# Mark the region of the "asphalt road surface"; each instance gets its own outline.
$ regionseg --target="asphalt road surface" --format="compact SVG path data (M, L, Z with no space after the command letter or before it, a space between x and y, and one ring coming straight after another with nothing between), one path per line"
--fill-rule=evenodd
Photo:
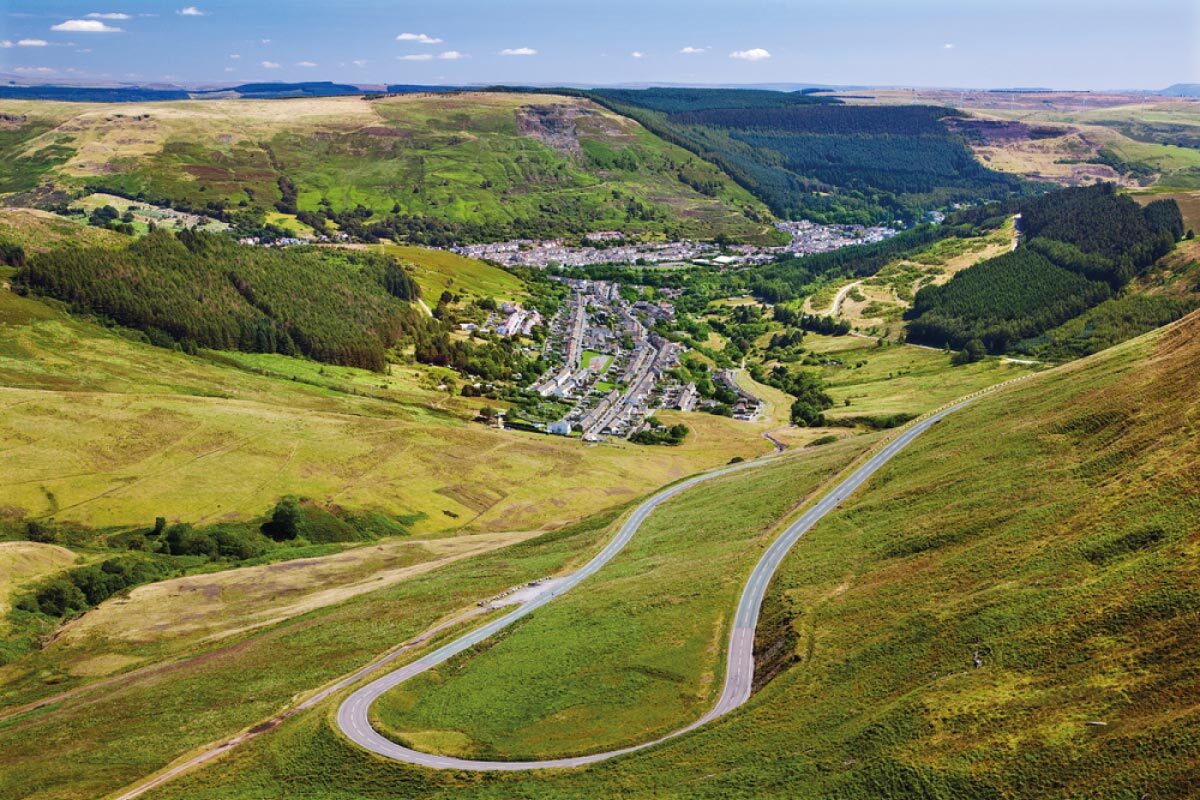
M770 456L699 475L661 491L639 506L603 550L582 568L509 613L356 690L338 708L337 723L342 732L359 746L381 756L425 767L474 771L509 771L579 767L644 749L699 728L744 704L750 697L754 677L753 644L760 608L769 583L788 551L808 530L855 491L895 455L934 424L970 401L964 401L938 412L904 431L796 520L764 551L741 594L730 639L725 680L718 703L700 719L661 738L620 749L568 758L527 761L482 761L423 753L395 743L375 731L369 722L368 709L378 697L413 677L444 662L540 608L594 574L624 548L648 516L659 504L707 480L771 463Z

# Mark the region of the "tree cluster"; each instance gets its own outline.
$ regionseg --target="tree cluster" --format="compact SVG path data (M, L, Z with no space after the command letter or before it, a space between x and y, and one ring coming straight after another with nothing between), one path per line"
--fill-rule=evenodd
M72 569L44 583L30 594L18 600L16 607L24 611L44 614L53 617L61 617L83 611L127 588L165 577L173 571L169 566L152 559L130 554L107 559L101 563Z
M631 442L644 445L665 445L676 446L682 443L690 432L687 426L681 423L670 426L663 425L656 418L652 417L647 420L648 426L634 433L630 438Z
M779 389L795 397L790 412L792 424L811 427L817 427L827 424L823 412L833 406L833 400L828 394L826 385L814 371L801 369L796 371L790 371L785 365L777 365L764 375L761 371L755 371L754 377L761 382Z
M1021 180L982 167L961 139L942 122L954 110L931 106L847 106L823 97L751 90L651 89L647 90L604 90L588 93L593 99L632 117L664 139L688 149L715 164L782 217L802 217L821 222L869 223L896 220L914 221L925 211L962 200L999 199L1024 189Z
M428 334L433 323L403 301L416 298L416 285L392 259L379 254L299 248L267 248L239 245L222 235L185 231L176 236L160 229L122 249L68 248L34 256L17 272L17 287L64 300L80 310L105 316L120 324L143 330L157 343L179 343L185 350L202 347L307 356L321 361L382 370L389 347Z
M980 357L980 347L997 354L1068 321L1111 297L1133 278L1168 251L1183 234L1183 220L1173 200L1156 201L1143 208L1108 184L1091 187L1069 188L1020 202L1022 233L1027 237L1023 247L968 268L942 286L930 285L919 290L907 315L908 340L964 350L957 359L963 362Z

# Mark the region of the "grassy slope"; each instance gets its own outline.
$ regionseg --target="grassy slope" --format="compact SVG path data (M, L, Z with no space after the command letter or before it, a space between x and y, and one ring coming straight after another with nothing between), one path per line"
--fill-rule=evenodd
M494 431L466 421L479 404L439 392L424 371L398 367L388 376L281 357L248 356L230 360L284 379L266 377L208 361L144 345L67 316L42 303L0 291L0 403L0 472L8 476L4 504L12 512L94 524L147 524L156 516L191 521L262 515L282 493L296 493L347 506L426 515L416 530L431 533L458 529L509 530L563 522L624 501L668 480L741 456L755 455L769 449L756 430L703 414L689 421L698 434L682 447L659 450L652 462L637 445L623 444L592 448L556 438Z
M515 301L520 300L527 295L520 279L505 270L476 259L467 258L450 252L413 246L385 245L383 250L413 267L412 273L421 289L423 297L430 306L435 305L442 292L447 290L457 294L465 293L481 298Z
M54 545L23 541L0 542L0 615L6 614L10 607L10 600L15 591L23 585L44 575L56 572L73 565L76 560L75 554L65 548ZM7 624L0 622L0 627Z
M653 136L634 123L580 99L538 95L472 93L460 95L406 95L373 102L356 97L281 100L191 101L144 104L71 104L5 100L2 110L29 117L28 130L10 132L14 148L35 156L51 146L71 156L49 173L54 181L71 189L97 178L128 193L142 191L201 206L215 199L236 206L244 200L270 211L279 194L280 169L296 183L301 209L316 210L324 197L339 211L361 204L385 214L398 204L402 212L456 221L498 222L539 216L542 205L588 208L596 229L621 226L656 232L671 227L693 235L720 232L749 236L765 236L767 227L744 216L744 208L758 216L764 208L747 193L706 165L722 184L714 197L701 194L678 179L676 164L703 161ZM581 151L571 155L518 132L516 118L519 106L569 105L584 112L577 121ZM662 221L644 224L625 218L626 202L632 197L660 209ZM637 167L604 165L588 155L634 154Z
M614 531L611 514L456 564L445 559L471 546L470 542L398 543L371 546L316 560L186 578L136 590L128 600L113 600L68 626L49 647L3 670L3 709L80 686L83 692L36 713L5 719L0 708L0 744L8 757L0 772L0 795L17 786L35 786L34 798L95 797L142 776L196 746L249 725L276 711L293 696L316 688L440 620L474 608L474 602L523 581L579 565ZM644 662L626 677L647 696L666 700L660 724L672 724L674 715L692 715L714 690L716 648L727 612L718 600L732 601L738 586L723 570L740 565L743 574L758 551L763 525L789 508L799 493L824 479L867 443L863 440L794 456L763 471L748 497L733 483L671 503L671 514L656 514L641 540L600 586L600 607L565 608L569 618L595 613L607 638L618 634L617 622L640 621ZM342 582L380 567L404 573L364 594L348 591ZM752 517L747 523L712 522L714 506L736 502ZM688 659L662 643L665 624L679 631L690 625ZM589 658L588 629L577 630L568 656L577 665ZM670 618L660 618L663 583L673 592ZM679 556L687 557L696 582L683 581L676 568ZM337 606L310 602L315 594L343 593ZM184 626L161 624L185 606L189 609ZM105 672L130 669L118 682L94 679ZM644 571L669 557L672 563L647 576ZM685 698L676 696L687 683L694 685ZM638 717L636 706L626 706L626 716ZM663 665L675 661L678 674ZM602 694L587 699L604 704Z
M86 669L103 659L130 653L160 663L111 681L95 681L70 698L30 713L0 718L0 797L95 799L152 772L189 750L254 724L284 708L298 697L358 668L428 628L475 608L476 602L518 584L582 562L610 534L610 514L485 555L450 564L332 606L321 607L279 623L216 640L191 639L187 651L179 652L180 639L169 630L147 629L137 642L120 642L118 630L103 630L53 645L31 660L6 668L3 683L3 711L84 683ZM267 608L280 609L278 600L267 600ZM238 570L227 574L236 583Z
M1000 170L1066 182L1079 182L1078 168L1068 162L1092 158L1097 147L1108 148L1125 161L1146 166L1159 174L1154 186L1164 189L1200 189L1200 154L1195 149L1129 138L1133 128L1174 126L1195 131L1200 129L1200 115L1194 103L1175 101L1136 103L1111 107L1088 107L1086 101L1078 99L1068 107L1026 108L1011 110L991 108L967 108L980 116L1021 121L1033 124L1069 125L1083 134L1083 143L1078 133L1014 145L976 149L985 153L990 167ZM1089 174L1112 180L1114 176L1110 169L1090 166Z
M463 656L386 695L373 712L389 734L405 743L460 755L527 758L569 755L644 741L693 721L714 703L723 679L723 655L732 614L746 576L782 519L877 438L859 437L837 445L797 454L752 474L722 479L670 501L655 513L626 549L596 577L483 648L486 657Z
M827 413L831 418L900 413L919 413L980 389L1026 373L1031 369L1028 365L993 359L952 367L949 353L910 345L888 344L880 348L874 340L851 336L832 337L809 333L805 339L805 348L841 363L828 363L819 369L835 405Z
M980 236L963 239L955 238L942 239L907 258L894 260L870 278L833 281L821 287L804 301L802 308L808 313L829 314L840 290L851 284L856 290L844 295L835 315L850 321L855 331L893 338L903 333L902 315L918 289L926 284L944 284L956 274L978 263L1011 250L1016 234L1013 220L1009 220L999 229Z
M298 718L211 768L151 794L152 798L264 798L283 785L296 798L474 797L688 797L991 798L1046 797L1181 798L1195 796L1200 729L1194 694L1199 592L1197 529L1200 465L1196 433L1200 317L1193 315L1180 327L1146 336L983 400L940 424L887 467L852 503L816 528L789 557L768 596L761 647L785 656L759 666L784 669L745 709L706 730L644 753L585 770L556 774L472 777L416 770L376 760L340 741L321 713Z
M0 208L0 239L20 243L28 253L43 252L68 243L79 247L102 246L117 247L129 244L127 237L107 230L89 226L48 212L21 208Z
M466 535L431 540L390 539L325 556L223 570L162 581L140 587L65 624L55 634L54 641L18 669L27 673L53 663L53 669L84 676L98 674L88 666L108 658L122 658L126 666L145 659L153 661L186 653L199 645L217 642L399 583L422 573L457 561L531 538L536 532L525 531Z

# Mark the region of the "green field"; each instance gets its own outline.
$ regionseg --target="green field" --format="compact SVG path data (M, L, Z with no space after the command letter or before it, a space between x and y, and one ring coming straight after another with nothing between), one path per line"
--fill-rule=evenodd
M308 239L314 237L315 233L311 227L304 223L299 221L294 214L287 214L276 211L274 212L269 212L266 216L267 223L278 226L286 231L291 235L300 238Z
M464 797L589 797L617 792L626 797L1129 797L1185 798L1194 794L1200 723L1191 693L1197 642L1192 634L1200 605L1196 558L1197 439L1178 424L1196 414L1197 316L1184 326L1145 337L985 398L937 426L885 468L855 500L814 529L790 555L769 593L760 637L760 674L778 673L744 709L708 728L645 752L581 770L557 773L469 776L391 765L352 748L329 728L332 709L294 719L209 769L181 778L152 798L262 798L281 785L301 798ZM511 640L527 635L524 625L476 655L461 674L446 675L440 693L502 661ZM544 651L519 671L499 674L486 690L498 693L543 670ZM604 732L602 719L576 721L581 740ZM472 719L468 735L497 724L490 719ZM456 712L445 706L428 712L448 721Z
M594 362L599 362L599 366L596 369L602 374L606 373L613 361L613 356L592 351L584 351L581 358L581 366L584 368L590 368Z
M885 415L897 413L917 414L978 390L1027 373L1031 370L1031 365L995 359L953 367L950 353L915 346L889 343L879 347L875 340L852 336L832 337L809 333L805 339L805 347L825 360L819 371L835 404L827 413L832 418Z

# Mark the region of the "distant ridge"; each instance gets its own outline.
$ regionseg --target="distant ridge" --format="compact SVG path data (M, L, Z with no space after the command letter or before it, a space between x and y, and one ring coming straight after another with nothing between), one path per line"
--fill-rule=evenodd
M362 94L363 90L356 86L347 84L338 84L327 81L294 83L272 82L243 84L227 89L216 89L203 92L192 92L194 96L217 92L233 92L243 97L252 98L313 97L336 96Z
M1159 95L1178 97L1200 97L1200 84L1196 83L1176 83L1158 92Z
M112 103L179 100L185 100L192 96L189 92L179 89L158 89L135 87L93 87L71 86L24 86L0 85L0 99L50 100L76 102L108 102Z
M323 81L293 83L283 82L264 82L191 89L176 87L149 87L133 86L93 87L69 85L0 85L0 99L53 100L75 102L109 102L113 103L184 100L189 99L283 99L290 98L351 96L378 93L382 91L394 94L461 91L469 87L457 86L393 84L382 87L376 85L367 87Z
M284 83L280 82L240 84L236 86L189 90L181 88L164 88L125 86L121 87L94 87L63 85L0 85L0 98L81 102L134 102L240 98L257 99L278 99L298 97L323 97L357 95L364 94L367 90L353 85L321 81L316 82Z
M481 87L461 86L433 85L403 84L391 84L386 87L387 93L396 94L424 93L426 92L437 93L477 90Z
M495 85L484 83L452 85L417 84L346 84L329 81L247 83L229 86L217 85L129 85L31 84L17 75L0 75L0 99L49 100L83 102L145 102L196 99L275 99L367 95L383 92L394 94L475 91L615 90L656 88L727 89L772 91L807 95L861 90L911 87L790 83L727 84L689 84L665 82L644 82L613 84L545 84ZM1177 83L1160 90L1133 89L1115 90L1119 93L1191 98L1200 96L1200 83ZM1073 91L1043 87L1008 87L970 90L1001 94L1042 93ZM1104 93L1099 90L1082 90L1091 93Z

